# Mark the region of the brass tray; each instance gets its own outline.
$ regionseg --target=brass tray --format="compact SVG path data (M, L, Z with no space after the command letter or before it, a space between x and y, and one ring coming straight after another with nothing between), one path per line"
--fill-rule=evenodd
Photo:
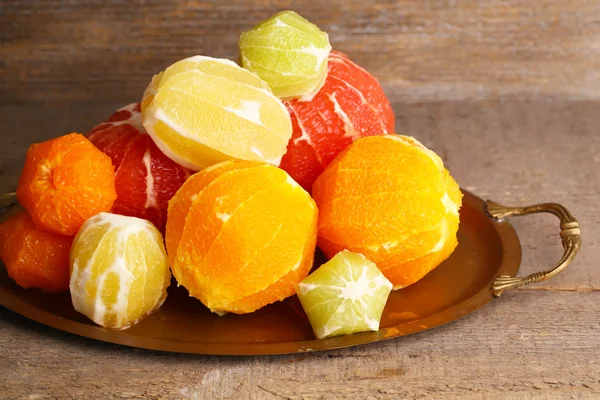
M172 352L223 355L266 355L325 350L365 344L398 337L430 329L455 320L478 309L506 290L547 279L564 269L575 255L581 244L579 224L564 207L556 204L544 204L528 207L504 207L492 202L485 202L471 193L464 192L463 206L460 213L459 245L450 258L416 284L391 294L384 311L380 331L361 333L321 340L315 340L309 323L296 296L247 315L226 315L222 317L212 314L197 300L189 297L186 290L171 283L168 297L161 309L130 329L123 331L113 331L101 328L73 309L68 293L57 295L45 294L35 290L25 290L16 285L7 275L4 268L0 268L0 305L37 322L64 331L102 341L135 347ZM553 269L521 278L515 278L521 261L521 249L519 240L513 228L504 218L513 215L523 215L538 212L551 212L561 220L561 237L566 253ZM322 257L317 257L316 263L323 262Z

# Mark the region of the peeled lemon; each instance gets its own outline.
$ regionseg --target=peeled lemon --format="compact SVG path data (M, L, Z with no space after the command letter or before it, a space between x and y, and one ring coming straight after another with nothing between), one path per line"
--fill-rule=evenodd
M342 251L320 267L296 286L297 294L313 328L314 333L317 339L366 331L377 331L385 304L392 289L392 284L380 271L374 263L368 260L361 254L346 251Z
M327 74L327 61L331 48L327 34L311 23L293 11L284 11L264 21L249 31L242 33L239 44L241 63L243 67L255 73L267 82L273 90L274 94L283 99L301 98L309 101L324 85Z
M141 104L143 124L159 148L171 159L183 166L196 171L220 162L232 159L256 161L279 165L292 133L291 119L285 106L271 91L267 83L251 72L240 67L232 61L201 56L195 56L177 62L153 78L146 90Z
M82 226L74 240L70 256L71 271L70 291L74 308L101 326L114 329L126 329L160 307L167 297L167 289L171 278L162 236L158 230L148 221L136 218L107 213L101 213L88 219Z

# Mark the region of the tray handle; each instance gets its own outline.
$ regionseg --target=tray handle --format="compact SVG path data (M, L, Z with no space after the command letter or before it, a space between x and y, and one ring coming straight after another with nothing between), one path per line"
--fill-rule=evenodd
M544 212L553 214L559 218L561 231L560 232L564 253L560 260L550 269L546 271L537 272L524 277L512 277L504 275L497 277L492 286L494 296L499 297L504 291L547 280L564 270L572 261L581 247L581 231L578 222L564 206L554 203L548 203L540 204L524 207L506 207L492 201L486 201L486 207L487 213L492 217L498 220L501 220L507 217L525 215Z

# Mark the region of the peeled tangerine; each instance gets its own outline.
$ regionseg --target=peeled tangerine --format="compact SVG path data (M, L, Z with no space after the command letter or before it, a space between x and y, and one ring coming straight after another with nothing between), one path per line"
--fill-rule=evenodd
M0 257L5 264L8 275L20 286L24 288L38 288L45 292L55 293L67 290L69 286L69 253L73 238L45 230L36 226L28 213L22 210L10 217L0 225Z
M118 110L106 121L93 128L88 139L99 149L111 158L115 171L115 185L117 197L110 212L149 220L160 230L164 230L166 223L168 202L183 183L191 175L189 170L177 164L162 153L155 144L142 126L140 104L130 104Z
M300 301L308 317L317 339L366 331L378 331L383 310L393 286L380 271L374 263L366 259L363 255L343 250L297 285L296 289Z
M188 179L170 202L166 232L166 245L172 271L178 282L212 311L221 314L229 312L239 314L249 313L271 303L287 298L295 293L294 285L306 277L312 266L316 242L317 226L317 209L311 197L281 169L262 163L243 161L229 161L207 168Z
M294 100L285 102L291 117L293 129L293 135L288 145L288 149L281 162L280 167L288 172L300 185L310 192L314 182L339 152L343 150L356 139L366 136L381 135L394 132L394 115L391 105L377 79L340 52L332 51L328 60L328 74L324 86L311 101Z
M338 156L313 185L313 196L320 211L318 245L329 258L345 249L362 254L376 264L397 290L417 282L449 256L457 245L457 234L462 195L457 184L444 167L441 159L433 152L411 137L394 135L368 137L357 140Z
M196 171L225 160L238 159L265 162L278 166L292 132L290 117L285 107L273 94L267 83L251 72L228 60L199 56L195 56L175 63L154 77L145 92L142 102L143 125L163 153L180 165Z
M110 158L99 150L84 136L76 133L73 133L48 141L31 145L27 153L24 167L16 191L18 200L39 227L68 236L74 236L86 219L101 212L110 210L116 198L114 171Z
M239 44L241 65L245 68L255 73L269 84L276 96L284 99L299 98L310 99L319 91L325 82L327 74L327 58L331 49L327 34L311 23L293 11L283 11L264 21L249 31L242 33Z
M101 213L85 221L75 239L70 254L71 271L70 290L74 308L101 326L114 329L126 329L160 307L166 298L171 276L161 234L150 222L137 218L107 213Z

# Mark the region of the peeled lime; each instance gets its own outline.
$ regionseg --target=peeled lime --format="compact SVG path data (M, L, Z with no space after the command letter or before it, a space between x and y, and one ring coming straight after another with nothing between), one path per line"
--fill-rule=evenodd
M342 251L320 267L296 286L296 291L313 329L315 335L318 339L366 331L377 331L385 304L392 289L392 284L380 271L374 263L368 260L361 254L346 251Z
M101 326L116 329L125 329L138 322L147 315L160 307L166 298L171 277L162 236L158 230L148 221L136 218L107 213L101 213L85 221L73 242L70 258L71 266L70 291L74 308Z
M324 85L327 74L327 59L331 49L327 34L311 23L293 11L283 11L262 22L249 31L242 33L239 44L241 63L243 67L255 73L269 84L275 95L283 99L301 98L309 101Z

